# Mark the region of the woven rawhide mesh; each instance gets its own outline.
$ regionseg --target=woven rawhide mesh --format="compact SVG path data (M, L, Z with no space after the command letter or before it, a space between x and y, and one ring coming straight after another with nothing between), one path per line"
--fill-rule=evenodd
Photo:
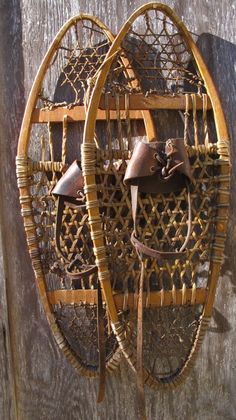
M130 65L135 69L136 74L140 81L142 91L147 90L169 94L176 94L191 91L200 92L204 91L204 85L199 72L187 45L182 36L181 30L173 23L172 19L163 12L159 10L148 10L138 17L132 25L122 41L122 47L129 60Z
M173 307L171 311L169 307L161 308L148 308L144 309L143 320L144 335L143 352L143 356L146 370L150 373L150 377L157 378L165 384L165 380L169 383L171 375L175 376L179 372L180 366L184 364L188 353L196 336L196 332L199 326L199 320L202 309L200 305ZM131 341L136 342L137 337L136 328L136 323L134 322L132 330L133 334Z
M90 222L97 264L100 268L100 279L106 288L104 279L109 276L114 301L118 292L123 296L122 310L127 310L130 316L131 332L127 338L124 325L114 317L113 327L123 352L132 366L136 369L136 325L140 272L140 260L131 241L133 227L132 208L129 188L124 185L124 175L135 145L142 140L166 142L169 138L183 138L191 166L193 179L190 184L191 210L192 221L190 235L185 255L174 259L155 259L147 256L144 261L143 318L143 354L144 382L153 387L177 385L186 375L191 366L206 330L210 313L205 314L212 271L212 265L221 261L218 250L223 248L225 235L216 235L216 222L226 220L227 215L219 215L219 209L229 204L220 204L219 191L227 190L228 174L222 175L222 167L228 164L227 147L217 138L211 103L206 86L191 50L193 42L171 11L154 4L130 19L118 35L106 58L116 55L111 64L103 67L93 90L86 120L82 160L83 170L86 176L87 200L93 199L93 209L97 205L102 223L100 227ZM136 222L138 240L155 250L174 252L183 246L188 230L188 191L185 186L181 191L155 194L139 193ZM106 127L99 147L93 142L92 128L96 117L97 95L103 85L101 101L106 107ZM100 249L96 250L98 240L103 234L106 258ZM95 210L90 210L90 221L94 216ZM110 117L115 110L116 121ZM111 301L110 311L114 311L114 305ZM224 161L220 154L224 150ZM115 304L118 313L121 308Z
M109 30L94 18L92 19L86 17L75 21L71 28L66 32L51 61L50 66L44 79L39 97L46 108L61 107L66 106L70 108L76 105L83 105L85 101L84 97L89 85L89 79L92 78L100 66L103 62L112 40L112 36ZM54 90L51 89L52 83L52 76L55 81Z
M97 326L97 305L91 305L84 303L78 304L62 304L55 306L57 321L63 333L67 339L71 347L79 356L83 364L96 370L99 363L98 355ZM105 327L106 347L106 360L109 360L117 349L117 343L113 333L112 335L107 312L104 307L103 311L103 315Z

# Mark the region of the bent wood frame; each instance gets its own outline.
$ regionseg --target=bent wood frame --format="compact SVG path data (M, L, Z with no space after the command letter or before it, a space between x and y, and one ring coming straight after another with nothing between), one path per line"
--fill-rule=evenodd
M220 171L221 179L218 194L218 203L215 226L215 236L208 278L207 295L202 315L192 348L182 368L176 376L172 377L169 383L150 377L148 372L144 370L144 382L156 389L163 387L174 387L184 380L193 364L207 328L211 315L215 294L217 282L220 272L223 255L227 224L229 199L229 138L223 111L217 91L201 55L188 30L178 17L168 6L158 3L147 3L134 12L121 29L107 54L104 64L97 77L88 107L84 131L84 138L82 148L82 165L85 183L85 189L89 219L99 277L113 327L123 353L134 370L136 370L136 356L133 348L128 339L123 325L119 322L115 300L112 291L103 232L96 186L95 174L96 148L94 141L94 135L97 112L101 97L101 93L112 62L112 58L118 50L124 37L137 17L149 10L155 9L162 12L168 16L176 26L185 41L195 60L206 87L213 109L217 135L217 151L220 157Z
M114 37L106 26L95 17L86 14L82 14L72 18L65 23L59 31L52 42L40 66L32 87L26 107L23 119L19 138L16 162L16 167L19 191L20 195L21 211L23 218L29 253L30 255L38 289L42 304L55 339L59 347L64 353L68 360L72 365L81 375L91 377L99 377L99 372L85 367L77 358L65 339L58 326L54 315L51 310L50 303L48 299L45 279L41 264L36 232L36 228L33 216L33 212L30 191L30 184L31 170L35 164L28 157L28 151L30 140L31 129L34 122L34 114L36 105L44 77L49 67L53 57L66 33L73 25L82 20L89 20L99 26L111 43ZM112 371L116 369L120 362L121 358L119 347L106 365L108 371ZM60 168L60 163L53 162L56 163Z

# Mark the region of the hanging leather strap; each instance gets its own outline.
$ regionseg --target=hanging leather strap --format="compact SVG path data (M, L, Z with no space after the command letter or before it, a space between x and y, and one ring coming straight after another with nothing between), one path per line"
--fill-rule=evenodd
M105 330L103 312L102 294L101 291L100 281L98 279L98 285L97 294L98 298L97 309L97 323L98 339L99 361L99 388L97 400L98 403L103 401L105 394L105 390L106 368L106 359L105 336Z
M60 238L62 223L64 207L66 203L73 206L73 208L85 208L86 206L82 200L75 199L72 197L67 197L60 195L62 196L58 196L57 203L56 217L55 228L55 237L56 247L59 253L67 263L66 272L72 279L76 280L82 277L88 276L97 271L96 265L92 265L84 264L82 260L78 254L73 261L69 261L66 254L61 247ZM80 270L72 271L74 267L79 265L80 262Z
M143 295L144 277L145 263L143 259L142 255L138 255L141 261L141 271L139 283L138 309L137 328L137 364L136 368L137 374L137 414L138 420L146 420L145 405L144 383L143 372Z
M166 143L154 142L147 143L139 142L135 145L132 156L127 166L124 181L125 184L130 186L131 190L131 201L134 229L131 236L131 241L135 248L141 264L141 271L139 283L138 309L137 324L137 363L136 367L137 375L137 416L139 420L146 420L145 407L144 387L143 364L143 295L145 271L145 258L150 257L158 260L165 259L172 259L181 258L186 255L185 249L190 239L192 219L191 212L191 201L189 183L192 179L192 173L190 164L183 139L178 138L176 139L169 139ZM138 239L137 220L138 196L139 192L152 194L179 193L186 186L188 194L188 211L187 234L184 242L180 249L175 251L160 251L149 247L143 243Z
M66 271L67 275L73 280L78 280L81 278L83 278L91 275L92 274L97 272L97 266L95 265L91 265L85 264L82 262L79 254L77 254L74 260L67 266ZM80 270L78 271L70 271L73 270L73 267L76 266L78 270L78 262L80 262Z
M192 222L191 199L190 193L189 184L188 180L186 178L186 185L188 193L188 211L187 234L184 242L179 251L173 251L167 252L155 250L145 245L137 239L137 218L138 196L138 185L131 185L131 195L132 213L134 225L134 229L131 236L131 243L135 246L136 250L139 254L154 258L158 260L164 259L168 259L179 258L183 257L187 254L184 251L189 241L191 233Z

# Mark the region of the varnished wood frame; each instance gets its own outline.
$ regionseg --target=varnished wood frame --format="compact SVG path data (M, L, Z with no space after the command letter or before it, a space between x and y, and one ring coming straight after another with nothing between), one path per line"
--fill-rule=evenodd
M35 110L42 83L55 53L67 31L75 24L80 21L85 19L97 24L111 42L113 41L114 37L107 27L95 17L85 14L81 14L70 19L64 24L55 37L50 46L40 66L29 95L25 110L20 133L17 152L16 165L21 208L27 240L28 248L32 264L41 301L56 342L74 368L83 376L94 377L98 377L99 373L98 371L88 369L82 364L69 346L65 338L58 327L51 305L48 299L45 279L40 260L38 243L37 241L36 226L34 220L33 213L30 190L30 179L31 175L30 170L30 165L28 159L28 151L33 120L33 111ZM108 371L114 371L120 364L121 356L119 348L106 365Z
M169 382L164 382L151 377L148 372L144 372L145 382L154 388L165 387L173 387L179 384L185 378L193 364L202 341L210 319L214 300L217 282L220 272L223 255L227 224L229 199L229 174L230 170L229 161L229 138L223 111L217 91L198 48L187 29L172 9L160 3L149 3L142 6L136 11L132 15L122 27L106 56L105 62L97 78L93 92L90 98L84 132L84 139L82 151L83 160L82 165L84 173L87 204L97 266L104 295L116 335L125 356L133 368L136 369L136 357L132 348L125 335L124 327L119 321L110 281L110 274L106 257L106 249L104 245L104 238L98 204L98 199L96 189L91 189L92 185L96 184L95 176L88 161L94 159L93 142L97 111L99 104L102 90L112 62L111 58L119 48L124 37L137 17L149 10L153 9L161 11L169 17L179 30L194 58L205 84L212 106L215 120L217 136L217 149L223 164L220 165L220 174L223 175L218 194L218 204L215 228L215 238L209 272L206 301L197 333L191 350L184 365L178 374L171 377ZM97 202L97 207L93 204Z

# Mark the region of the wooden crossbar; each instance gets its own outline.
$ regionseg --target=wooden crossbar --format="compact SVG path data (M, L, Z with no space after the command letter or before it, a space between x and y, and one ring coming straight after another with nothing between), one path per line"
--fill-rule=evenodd
M47 293L48 299L51 305L64 304L84 303L92 305L97 304L97 290L62 290L48 291ZM183 304L183 293L181 289L175 291L175 303L173 300L173 294L171 290L165 291L157 291L149 293L149 299L146 293L144 291L143 299L144 305L148 307L175 306L179 306ZM203 288L197 288L195 291L194 304L203 304L206 302L207 290ZM122 310L125 297L123 293L119 293L113 295L117 310ZM137 302L137 296L133 293L129 293L127 300L127 307L130 309L135 309ZM184 304L188 305L192 303L193 290L190 288L186 290L186 295Z
M184 94L174 95L167 94L165 95L151 94L147 95L140 93L136 94L128 94L129 106L129 110L151 110L158 109L181 110L185 110L186 104L186 97ZM110 94L107 94L107 99L104 94L101 97L99 108L104 109L106 108L106 102L111 110L117 110L117 98ZM203 110L203 98L199 95L195 95L196 99L196 106L198 110ZM119 107L121 110L125 110L125 101L127 100L124 95L119 95ZM207 105L207 109L212 109L210 98L208 96ZM189 109L192 109L192 103L193 102L189 101Z
M172 110L185 110L185 95L180 95L176 96L151 94L147 96L140 94L129 94L129 119L143 119L142 111L149 110L167 109ZM33 110L31 123L36 123L59 122L63 121L64 116L67 115L67 122L84 121L86 116L84 106L75 106L69 109L65 107L56 107L50 110L48 109L41 109L37 108ZM117 101L115 97L108 94L106 100L104 95L102 95L97 115L97 120L106 120L106 103L110 111L110 120L117 120ZM125 97L123 94L119 99L120 119L126 119L127 115L125 108ZM203 106L202 98L196 94L196 110L202 110ZM207 100L207 108L208 110L212 108L210 99ZM192 105L190 100L189 108L191 111Z
M73 108L69 109L65 107L59 107L51 110L45 109L40 109L36 108L32 114L32 123L39 123L58 122L62 122L66 114L67 118L67 121L70 122L85 121L86 116L84 106L74 106ZM143 119L142 112L140 111L130 111L129 115L130 119L136 120L139 119ZM106 111L98 108L97 116L97 120L104 121L106 120ZM117 114L114 110L110 112L110 120L117 120ZM126 112L121 110L119 118L123 120L127 118Z

